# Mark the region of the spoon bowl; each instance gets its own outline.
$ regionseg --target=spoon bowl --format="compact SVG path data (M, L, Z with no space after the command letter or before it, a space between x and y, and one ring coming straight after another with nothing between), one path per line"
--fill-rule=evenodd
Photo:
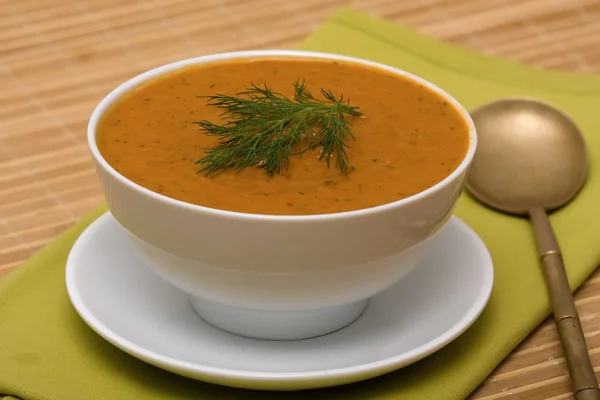
M530 209L538 207L550 211L562 206L571 200L584 184L588 171L588 158L585 143L580 131L572 119L556 108L539 100L524 98L508 98L485 104L471 112L472 118L481 137L466 184L467 189L483 202L502 211L514 214L527 214Z

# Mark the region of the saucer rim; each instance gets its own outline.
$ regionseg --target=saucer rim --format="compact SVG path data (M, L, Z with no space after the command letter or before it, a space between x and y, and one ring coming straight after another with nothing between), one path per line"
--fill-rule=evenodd
M97 319L87 307L78 289L76 278L78 264L76 260L80 258L86 242L110 219L115 217L108 210L90 224L77 239L71 249L66 262L66 288L72 304L78 314L92 330L111 344L132 356L147 363L168 371L191 378L241 388L261 388L274 387L278 390L289 390L280 386L313 380L312 388L316 388L337 385L326 382L337 381L348 383L363 379L361 376L375 377L402 368L433 354L452 342L470 328L483 312L489 301L492 291L494 279L493 262L487 247L480 237L461 219L453 215L444 228L455 225L454 229L460 229L467 234L486 259L479 268L484 270L477 295L465 315L439 336L409 351L377 361L347 367L297 372L264 372L249 370L239 370L215 367L184 361L154 352L123 338ZM324 381L319 386L315 381ZM410 275L405 278L410 279Z

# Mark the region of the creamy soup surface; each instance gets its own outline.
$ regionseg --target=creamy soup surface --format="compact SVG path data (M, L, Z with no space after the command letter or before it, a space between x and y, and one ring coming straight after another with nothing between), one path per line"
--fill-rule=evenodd
M274 58L242 59L190 67L159 77L126 94L105 113L98 127L97 142L100 152L109 164L128 179L150 190L186 202L223 210L270 215L300 215L334 213L367 208L393 202L421 192L447 177L464 160L469 144L469 133L467 124L456 109L437 94L413 81L390 72L353 63L320 59ZM308 90L319 99L321 89L329 90L337 97L343 95L364 114L361 118L348 117L355 140L349 140L347 152L351 169L346 177L332 161L328 168L324 160L319 160L319 149L314 149L300 157L290 156L289 168L269 177L262 168L252 167L237 173L232 169L211 178L197 173L200 167L194 163L207 154L203 150L218 145L218 138L208 136L193 122L204 120L222 124L219 109L206 105L206 99L198 97L217 94L236 95L253 83L259 86L266 84L274 90L288 96L294 93L292 83L299 78L305 80Z

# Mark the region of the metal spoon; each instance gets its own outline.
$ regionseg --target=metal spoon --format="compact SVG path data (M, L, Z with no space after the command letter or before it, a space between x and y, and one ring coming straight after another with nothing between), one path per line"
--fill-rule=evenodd
M578 192L585 182L588 170L588 158L584 140L576 124L558 109L537 100L524 98L508 98L485 104L471 113L478 132L478 148L466 184L467 189L482 202L494 208L511 214L528 215L532 224L557 327L571 378L573 392L577 400L600 400L600 392L589 356L581 325L566 275L560 250L547 213L568 203Z

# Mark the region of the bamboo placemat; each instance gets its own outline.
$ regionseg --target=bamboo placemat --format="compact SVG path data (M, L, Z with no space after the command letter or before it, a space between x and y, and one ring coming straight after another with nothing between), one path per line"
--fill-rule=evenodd
M93 108L102 97L119 83L145 70L174 60L215 52L257 48L293 48L338 7L350 5L376 15L411 26L421 32L491 54L519 60L541 68L565 69L587 73L600 73L600 0L355 0L305 0L299 1L245 0L147 0L136 2L121 0L0 0L0 74L2 85L0 93L0 276L16 267L102 201L85 140L86 122ZM567 372L554 326L547 321L519 347L471 397L479 400L510 399L571 399ZM600 371L600 274L596 273L577 294L576 298L596 370Z

